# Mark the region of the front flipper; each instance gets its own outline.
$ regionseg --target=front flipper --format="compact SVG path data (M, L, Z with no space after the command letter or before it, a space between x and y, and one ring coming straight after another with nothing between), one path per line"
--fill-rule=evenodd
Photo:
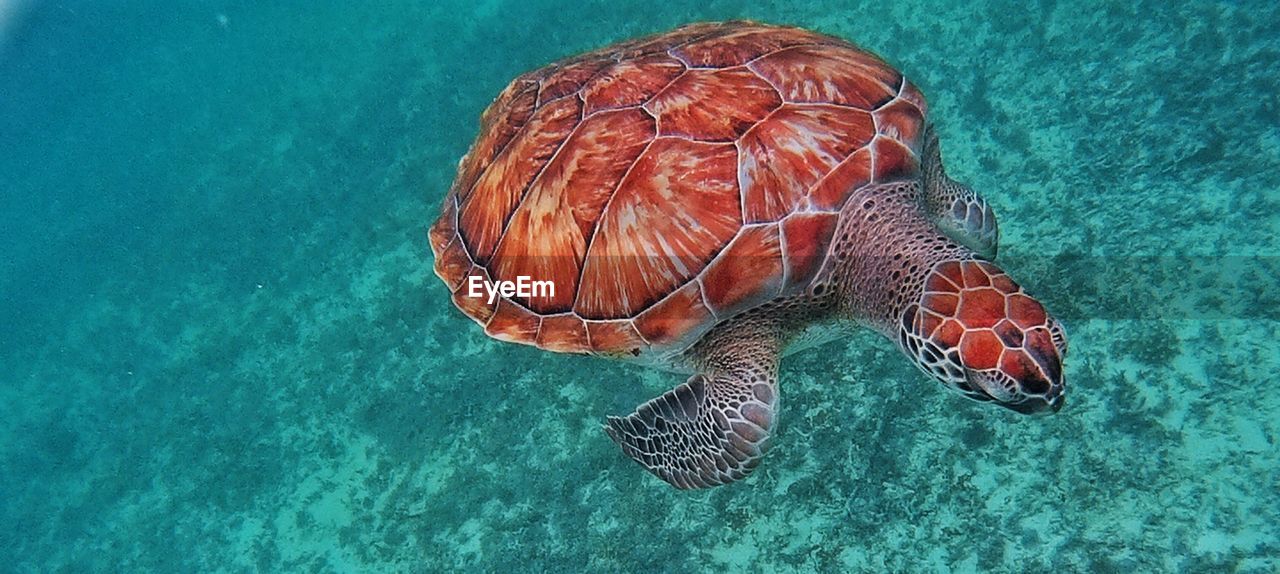
M970 188L947 177L940 156L940 147L936 133L930 128L925 136L925 147L923 151L923 173L925 193L924 204L931 218L950 238L968 247L986 259L994 259L997 255L999 234L995 214L989 203Z
M658 477L681 489L702 488L724 484L743 478L753 470L769 447L777 405L776 370L776 353L753 354L747 359L755 362L735 368L694 376L676 388L639 406L634 413L625 417L609 417L604 429L626 454Z

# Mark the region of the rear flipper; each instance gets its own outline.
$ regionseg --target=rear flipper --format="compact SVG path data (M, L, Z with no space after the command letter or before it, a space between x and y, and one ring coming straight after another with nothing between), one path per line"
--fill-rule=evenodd
M925 196L924 201L926 209L933 220L951 239L973 250L986 259L994 259L997 255L999 234L995 214L988 202L967 186L950 179L946 174L940 156L940 148L936 132L930 127L925 136L925 146L923 152L923 164Z
M604 429L626 454L658 477L681 489L702 488L724 484L743 478L755 468L769 447L777 408L776 353L749 353L738 367L695 375L676 388L639 406L634 413L625 417L609 417Z

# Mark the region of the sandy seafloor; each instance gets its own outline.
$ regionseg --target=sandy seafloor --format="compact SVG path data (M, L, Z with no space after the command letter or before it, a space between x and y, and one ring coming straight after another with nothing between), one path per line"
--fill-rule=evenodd
M1273 572L1280 570L1280 283L1280 4L1273 2L723 2L574 5L532 1L445 3L5 2L0 72L0 570L21 572L468 571ZM792 356L783 364L781 433L760 471L742 483L703 492L675 491L624 458L598 424L677 383L673 376L597 359L553 355L489 340L446 301L446 290L432 274L425 235L486 103L516 74L572 53L694 20L737 17L804 25L854 40L885 56L925 89L952 174L984 193L1002 217L1002 265L1066 321L1071 338L1068 406L1056 416L1033 418L966 401L922 377L889 342L867 334Z

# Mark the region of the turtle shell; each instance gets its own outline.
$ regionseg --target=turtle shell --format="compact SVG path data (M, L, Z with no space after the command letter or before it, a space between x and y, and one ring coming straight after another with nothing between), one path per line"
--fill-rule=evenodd
M865 184L916 175L925 113L925 99L904 77L876 56L842 40L799 29L731 22L690 25L668 33L619 44L544 67L516 78L482 114L480 134L465 157L430 235L436 271L452 292L454 303L492 336L557 351L629 355L683 349L721 320L767 301L804 291L822 264L844 201ZM519 280L552 282L553 294L523 291L504 297L475 296L474 286Z

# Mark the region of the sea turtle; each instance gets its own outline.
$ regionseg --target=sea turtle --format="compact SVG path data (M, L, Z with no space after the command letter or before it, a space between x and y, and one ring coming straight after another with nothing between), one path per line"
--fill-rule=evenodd
M496 338L550 350L638 360L693 374L687 381L623 417L609 417L603 428L628 456L676 488L697 488L729 483L752 472L769 446L778 415L779 355L837 324L865 325L891 338L925 373L974 400L991 402L1025 413L1059 410L1063 402L1066 335L1040 304L993 263L999 235L990 203L946 175L921 92L879 57L839 39L796 28L729 22L696 24L560 61L516 78L483 113L480 134L465 157L429 236L437 275L448 285L454 304Z

